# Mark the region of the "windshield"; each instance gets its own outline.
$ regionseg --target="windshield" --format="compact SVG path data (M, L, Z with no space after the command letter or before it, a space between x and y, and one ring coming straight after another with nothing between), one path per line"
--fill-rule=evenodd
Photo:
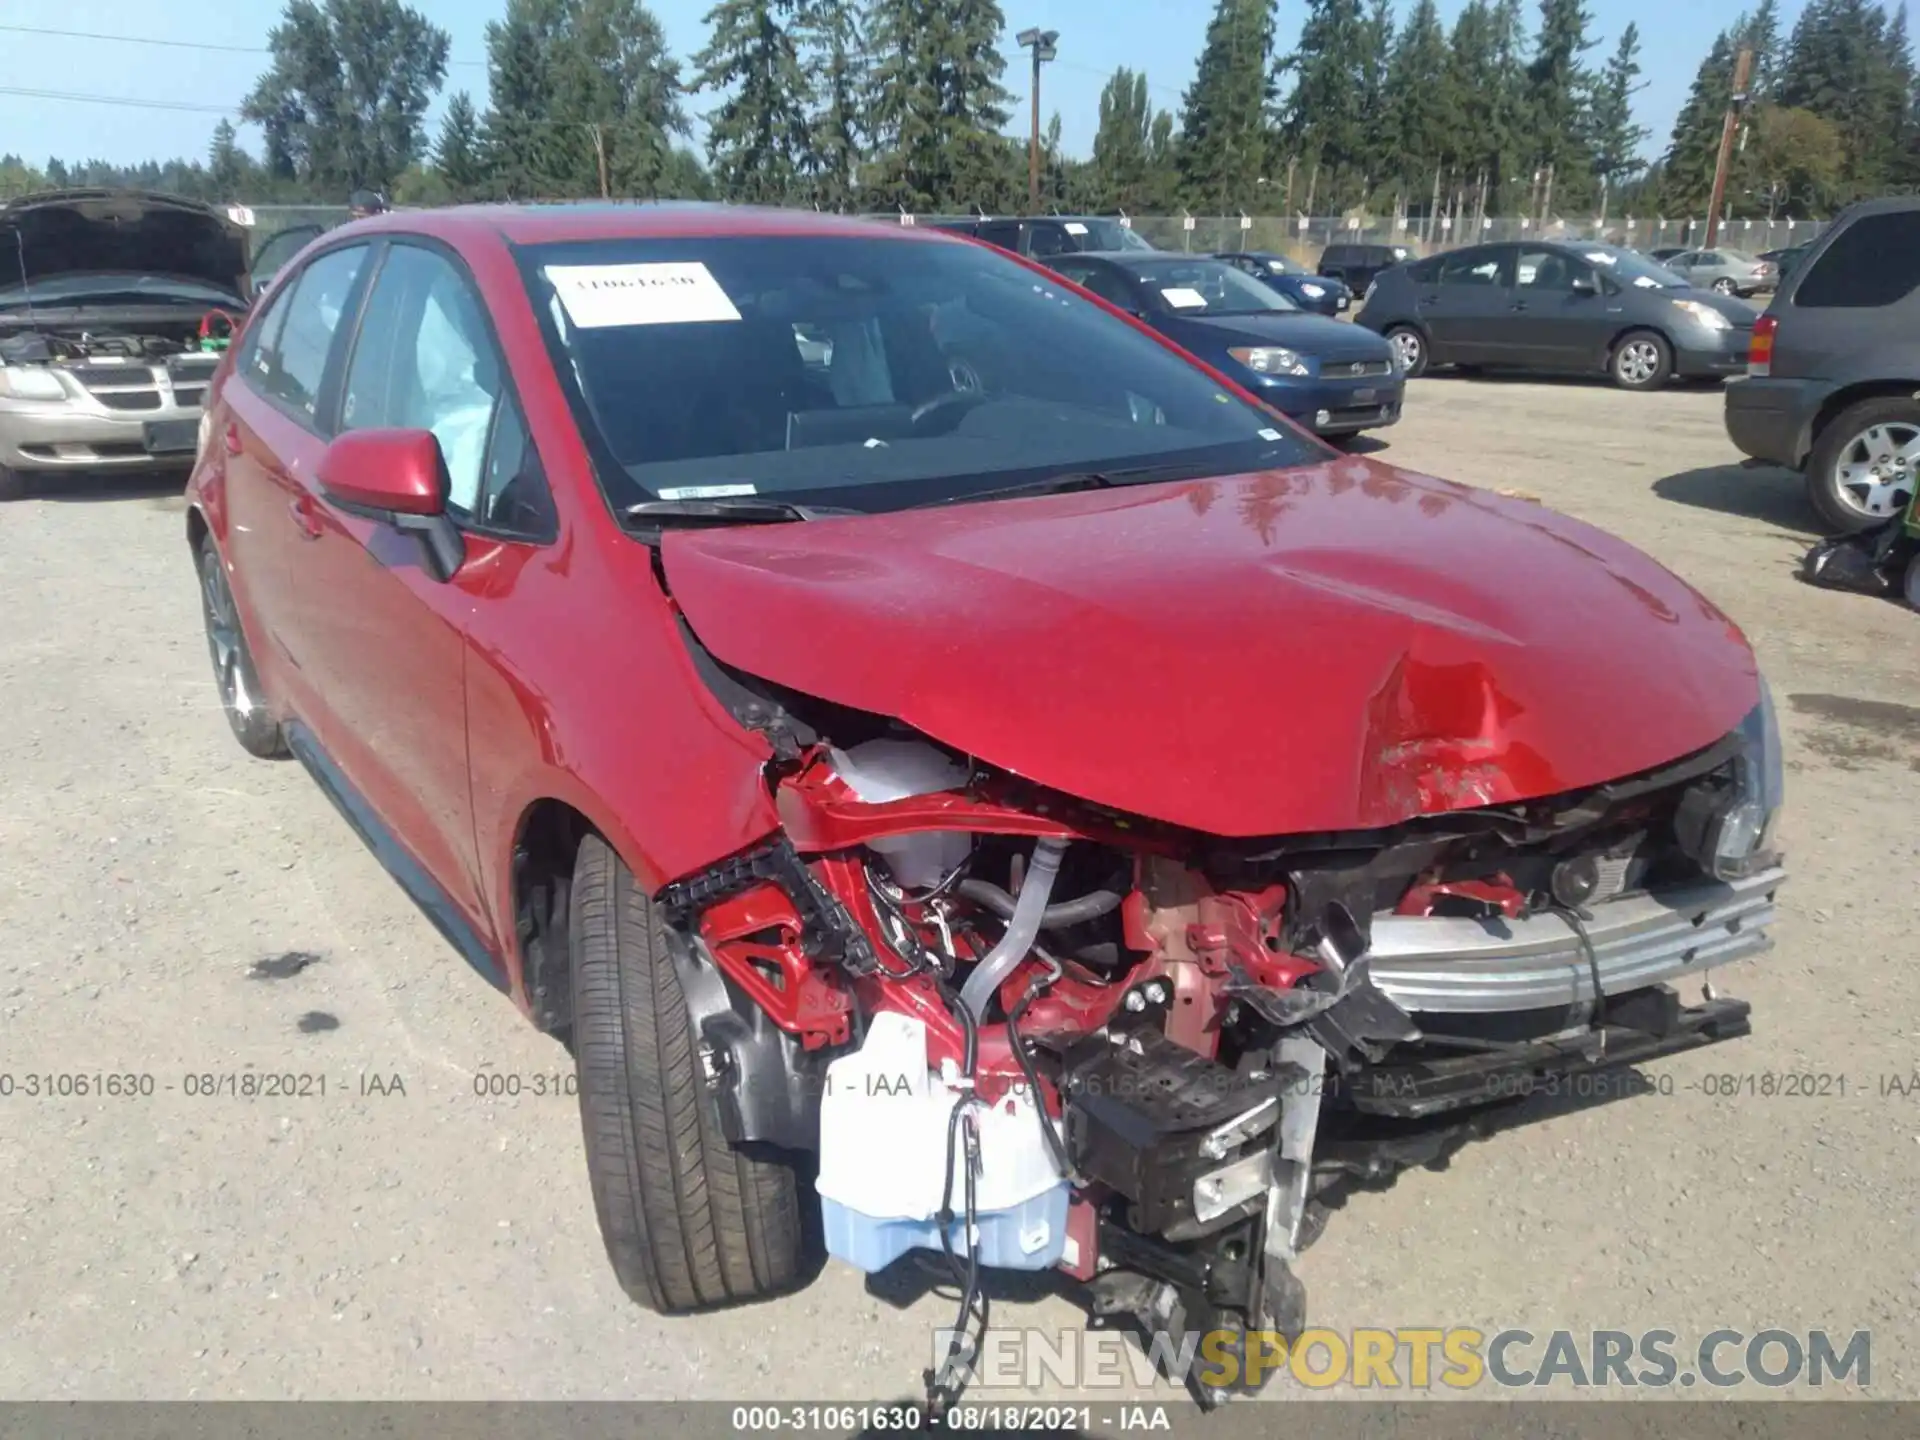
M1257 263L1270 272L1276 274L1299 274L1304 273L1300 267L1282 256L1269 254L1254 257Z
M1634 251L1620 247L1598 244L1577 248L1577 254L1599 267L1618 284L1640 288L1688 288L1688 281L1676 272Z
M222 288L190 279L134 272L89 272L60 274L32 280L27 284L0 285L0 306L145 305L232 306L240 302L234 294Z
M1298 310L1290 298L1233 266L1217 260L1170 258L1152 261L1131 261L1126 265L1130 273L1143 282L1154 302L1167 312L1188 317L1235 315Z
M1000 253L968 244L891 237L783 235L623 239L526 247L519 252L524 276L561 377L616 509L646 500L755 495L875 510L976 494L1056 474L1166 466L1195 476L1290 466L1325 459L1322 447L1229 392L1159 342Z
M1130 228L1115 219L1088 219L1077 223L1085 225L1087 242L1084 248L1091 251L1151 251L1155 248Z

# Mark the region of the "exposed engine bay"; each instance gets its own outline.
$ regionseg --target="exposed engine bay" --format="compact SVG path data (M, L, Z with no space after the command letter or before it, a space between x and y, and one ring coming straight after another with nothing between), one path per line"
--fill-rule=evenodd
M0 328L0 362L9 365L85 363L104 361L159 361L178 355L200 352L207 339L223 340L230 337L236 325L234 317L220 310L176 323L144 323L137 329L110 327L43 326L9 334Z
M986 1316L982 1269L1061 1270L1085 1284L1093 1311L1157 1332L1300 1332L1306 1299L1292 1267L1324 1216L1318 1199L1342 1184L1379 1182L1410 1165L1436 1163L1546 1078L1609 1070L1748 1033L1747 1005L1712 993L1687 1005L1669 983L1762 951L1782 870L1773 835L1781 778L1770 700L1724 741L1650 772L1539 801L1421 816L1385 831L1246 839L1211 837L1086 803L991 769L890 721L780 692L717 667L690 642L709 684L777 753L769 772L783 832L756 849L667 887L659 897L681 935L680 977L700 1038L703 1070L730 1139L815 1152L828 1253L872 1273L916 1249L945 1257L962 1300L954 1352L926 1381L936 1407L958 1395ZM1226 1398L1183 1375L1202 1405Z

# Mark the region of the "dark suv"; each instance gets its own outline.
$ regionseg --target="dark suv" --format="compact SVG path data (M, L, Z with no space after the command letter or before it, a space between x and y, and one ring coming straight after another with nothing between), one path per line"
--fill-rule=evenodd
M940 218L927 222L937 229L968 235L1017 254L1039 258L1070 253L1155 249L1120 218L1111 216L1046 216L1030 217L978 217Z
M1859 532L1903 512L1913 498L1920 461L1920 250L1920 197L1895 197L1859 203L1841 214L1788 275L1752 334L1747 377L1726 387L1725 424L1732 441L1750 457L1804 471L1811 503L1832 533Z
M1417 253L1410 247L1403 245L1334 243L1327 246L1322 252L1317 268L1319 275L1342 280L1355 295L1364 295L1366 288L1380 272L1415 258Z

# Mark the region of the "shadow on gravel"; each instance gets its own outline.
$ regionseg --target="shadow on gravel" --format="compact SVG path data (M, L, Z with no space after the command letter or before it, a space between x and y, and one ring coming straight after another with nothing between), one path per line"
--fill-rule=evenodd
M1666 501L1763 521L1799 536L1818 537L1818 521L1806 498L1803 478L1795 472L1776 467L1746 468L1733 464L1682 471L1654 481L1652 492Z

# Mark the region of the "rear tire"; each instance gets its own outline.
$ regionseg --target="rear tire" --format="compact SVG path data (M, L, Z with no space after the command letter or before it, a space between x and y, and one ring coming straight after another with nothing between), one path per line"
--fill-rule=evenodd
M1821 430L1808 462L1806 477L1809 500L1829 534L1859 533L1903 514L1920 482L1920 402L1899 395L1862 400L1833 417Z
M203 539L196 552L208 646L220 701L233 734L244 750L259 759L280 758L288 753L282 728L266 705L226 574L224 563L213 540Z
M23 473L4 466L0 466L0 504L24 498L27 492L26 478Z
M1661 389L1672 378L1673 360L1671 347L1663 335L1648 329L1629 332L1618 342L1609 361L1609 368L1616 385L1625 390L1645 392Z
M1738 294L1738 287L1732 279L1722 278L1713 282L1711 288L1717 293L1730 296Z
M1417 328L1407 325L1395 325L1384 332L1384 337L1393 348L1402 372L1406 378L1416 378L1425 374L1429 365L1427 339Z
M726 1140L696 1047L692 1021L674 966L667 926L624 864L600 836L588 835L580 846L572 882L569 930L574 1045L585 1148L598 1220L609 1261L623 1289L637 1304L661 1313L684 1312L761 1298L793 1287L800 1280L804 1246L797 1181L792 1167L737 1151Z

